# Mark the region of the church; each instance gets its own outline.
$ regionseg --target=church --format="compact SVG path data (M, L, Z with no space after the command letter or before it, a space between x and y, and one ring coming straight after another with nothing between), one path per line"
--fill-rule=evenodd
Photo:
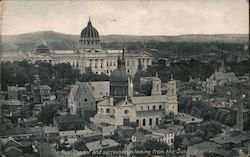
M145 129L152 129L157 127L164 116L171 113L175 115L178 113L178 104L176 90L176 81L172 78L167 84L167 93L162 95L161 86L161 82L160 78L156 75L152 80L152 87L150 96L136 96L133 91L133 82L131 76L130 77L126 71L125 62L126 62L125 57L124 50L123 48L122 58L118 57L117 64L117 69L113 71L110 77L110 95L103 100L97 103L97 114L89 120L94 124L107 124L115 126L115 127L123 125L130 125L131 122L137 125L137 127Z
M101 40L98 32L96 28L92 24L90 18L86 27L81 31L79 40L78 45L74 50L58 50L50 51L48 47L47 47L45 43L37 47L34 54L29 54L30 61L34 63L37 61L42 61L47 62L53 64L51 65L62 63L69 63L74 69L79 69L81 73L85 73L86 69L91 69L94 73L99 74L105 74L110 76L112 72L116 69L117 65L117 59L121 54L121 50L106 50L102 48L101 44ZM152 56L144 50L132 50L126 49L125 61L125 68L127 73L132 76L136 73L139 62L140 61L142 65L143 70L147 69L148 65L152 65Z
M202 82L202 88L207 91L208 94L212 94L214 92L215 86L222 86L226 84L237 83L239 82L239 80L235 74L234 72L226 72L226 69L224 64L224 60L222 60L221 65L218 70L215 70L215 71L209 78L205 79L207 80Z

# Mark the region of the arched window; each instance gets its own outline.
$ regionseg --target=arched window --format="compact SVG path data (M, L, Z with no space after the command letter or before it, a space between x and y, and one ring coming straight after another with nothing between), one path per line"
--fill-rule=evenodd
M156 110L156 106L154 104L153 106L153 110Z
M108 107L106 110L106 113L110 113L110 109Z
M136 120L136 125L139 126L139 119Z
M152 118L150 118L149 121L149 125L152 125Z
M162 105L159 105L159 110L163 109L162 108Z
M146 119L143 119L143 126L147 125L146 124Z
M147 106L147 109L150 110L150 108L151 107Z
M156 87L156 91L159 91L159 85L157 83Z
M102 107L100 110L100 113L103 113L104 111Z
M159 118L156 118L156 125L160 124L159 123Z

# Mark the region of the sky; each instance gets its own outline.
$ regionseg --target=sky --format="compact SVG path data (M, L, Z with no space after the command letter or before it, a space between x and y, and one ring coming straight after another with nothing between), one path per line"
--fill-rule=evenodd
M71 34L80 34L81 30L86 26L90 16L93 25L101 35L117 34L136 35L171 35L194 34L249 34L249 19L248 15L249 5L247 0L122 0L80 0L69 1L65 0L58 1L56 0L5 0L1 2L1 12L2 16L1 27L1 34L5 35L16 34L39 31L45 31L50 30L62 33Z

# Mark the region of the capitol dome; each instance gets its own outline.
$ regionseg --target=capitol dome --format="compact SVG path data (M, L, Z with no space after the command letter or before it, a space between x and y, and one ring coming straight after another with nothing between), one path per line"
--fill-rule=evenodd
M87 26L83 29L80 35L79 46L78 48L81 49L85 49L83 50L90 49L97 49L95 50L101 49L101 44L98 31L92 26L92 21L91 23L90 18L87 25Z
M93 27L91 21L89 21L87 27L84 28L81 33L80 37L83 38L99 38L99 34L97 30Z

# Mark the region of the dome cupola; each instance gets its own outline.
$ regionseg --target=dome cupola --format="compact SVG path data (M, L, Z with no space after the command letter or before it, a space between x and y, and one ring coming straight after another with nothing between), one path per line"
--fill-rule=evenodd
M98 31L92 26L92 21L91 23L90 17L87 25L82 31L80 35L79 46L80 49L100 49L101 47L99 35Z
M118 57L117 65L118 65L116 70L113 71L110 77L110 96L118 99L127 97L128 95L128 75L125 69L125 64L124 51L124 47L123 49L122 58Z

